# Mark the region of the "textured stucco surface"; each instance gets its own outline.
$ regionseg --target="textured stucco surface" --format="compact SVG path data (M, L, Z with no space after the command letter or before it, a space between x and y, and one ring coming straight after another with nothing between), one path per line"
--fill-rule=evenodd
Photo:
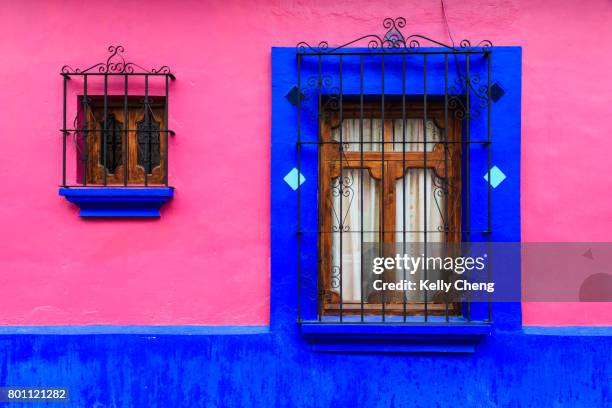
M409 21L405 31L447 39L439 3L419 1L278 1L220 1L168 3L139 1L94 3L22 1L0 7L1 32L0 97L3 159L0 164L4 190L0 212L0 288L0 324L267 324L269 317L270 47L291 46L302 40L340 43L370 32L384 32L380 24L384 17L404 15ZM612 37L612 4L607 0L573 1L447 1L447 11L454 38L490 39L497 45L523 46L522 155L522 239L526 241L612 241L612 199L607 192L612 188L608 155L612 146L610 105L612 60L607 53ZM170 65L178 77L170 92L170 125L178 134L170 141L170 181L177 188L175 198L156 221L83 221L76 216L76 209L56 195L61 173L61 78L58 74L61 65L86 66L106 59L106 46L120 43L126 48L125 57L144 66ZM522 309L525 324L612 324L611 306L604 304L528 304Z

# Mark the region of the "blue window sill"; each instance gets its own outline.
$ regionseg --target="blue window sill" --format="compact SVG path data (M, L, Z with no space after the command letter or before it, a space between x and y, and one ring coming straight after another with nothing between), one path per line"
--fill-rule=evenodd
M385 353L471 353L475 352L477 344L492 333L492 328L490 324L480 323L426 323L419 324L405 323L401 324L387 323L324 323L313 322L301 324L301 332L313 351L328 352Z
M174 187L145 187L141 188L123 187L60 187L59 194L80 208L80 217L160 217L160 207L173 197Z

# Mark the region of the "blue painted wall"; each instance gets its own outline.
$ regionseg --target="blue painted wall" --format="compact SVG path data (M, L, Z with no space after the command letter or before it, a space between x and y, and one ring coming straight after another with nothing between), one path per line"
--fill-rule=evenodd
M517 407L604 407L612 405L610 386L612 382L612 329L521 329L519 304L495 304L493 334L482 341L474 354L389 354L313 353L300 334L297 322L296 269L296 194L282 179L295 165L295 108L284 96L296 82L294 49L273 49L272 220L271 327L171 328L75 328L70 335L44 334L48 329L31 329L37 334L23 334L28 329L4 328L0 333L0 386L69 386L72 400L68 405L82 407L331 407L486 407L490 406ZM494 152L494 161L509 177L496 191L494 229L497 240L518 241L520 237L518 182L520 139L520 48L496 48L494 62L495 77L504 84L507 94L496 106L495 126L500 130L494 137L503 141ZM479 168L472 183L481 183L483 169ZM316 186L316 174L306 174L310 184Z
M296 325L262 334L196 335L84 335L78 336L40 335L0 336L0 384L15 386L55 385L70 387L72 402L68 406L83 407L354 407L360 406L379 407L611 407L612 344L609 330L606 337L526 334L519 331L499 331L482 343L474 355L376 355L312 353L298 336ZM34 406L29 404L6 404L13 407Z

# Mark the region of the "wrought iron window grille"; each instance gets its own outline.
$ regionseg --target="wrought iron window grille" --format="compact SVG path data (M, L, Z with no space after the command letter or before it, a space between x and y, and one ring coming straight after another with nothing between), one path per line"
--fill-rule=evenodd
M169 81L176 78L167 65L149 69L130 61L126 61L123 55L124 47L120 45L108 46L109 55L106 60L84 68L74 68L65 64L60 71L63 81L62 155L62 187L138 186L161 185L168 186L168 135L176 134L168 126L168 101ZM68 81L78 78L82 81L82 93L78 97L78 107L71 129L67 125L67 115ZM77 172L76 183L69 183L67 178L67 141L71 134L74 138ZM153 80L157 89L164 89L153 96L150 91ZM102 174L100 178L92 176L92 167ZM130 94L130 87L139 88L139 94ZM116 174L122 166L121 174Z
M385 234L401 234L412 233L422 233L426 249L429 235L436 233L457 234L460 242L491 241L491 184L487 183L486 197L470 197L470 151L478 145L486 150L487 173L490 181L491 157L491 94L500 95L491 85L492 42L485 40L474 45L468 40L460 41L458 47L417 34L406 36L400 30L406 26L406 18L400 17L383 20L384 34L367 34L339 46L330 46L326 40L314 46L302 41L296 45L297 86L287 93L287 100L297 108L297 167L298 181L304 170L304 154L312 161L313 153L304 149L315 148L319 178L323 153L330 146L337 151L339 174L331 183L331 197L323 197L320 184L317 190L317 229L312 231L311 215L302 213L301 187L297 189L297 240L298 244L297 285L298 321L305 323L431 323L492 322L492 302L488 302L484 319L473 320L471 299L458 306L456 315L452 315L448 300L442 300L443 308L435 308L426 289L415 313L404 292L398 307L392 308L383 290L377 303L364 299L363 280L363 263L361 267L361 298L358 304L349 305L343 299L342 234L360 234L362 250L365 234L374 232L385 238ZM450 225L448 214L440 214L444 224L433 231L428 231L426 214L423 229L407 232L405 220L401 228L386 229L384 220L374 231L363 230L363 185L359 189L361 197L355 196L355 179L344 176L343 168L361 168L362 175L365 161L376 160L385 161L385 154L391 155L397 140L386 140L385 129L379 141L364 141L364 121L375 117L384 124L385 117L401 121L402 129L406 129L407 119L416 111L420 111L424 134L424 140L407 142L405 133L400 141L402 169L406 168L409 152L406 145L420 145L424 170L435 155L429 147L440 146L445 168L432 182L435 197L450 197L452 189L459 187L461 214L459 225ZM332 208L332 197L350 197L349 206L361 201L361 223L357 229L347 225L341 199L339 215L335 213L336 224L321 225L321 208ZM339 234L340 264L331 264L331 255L325 253L322 238L327 234ZM459 180L468 180L455 186L449 175L449 151L456 147L460 152ZM487 201L486 220L471 224L470 203L474 198ZM359 121L359 140L343 140L343 121L349 117ZM453 119L460 123L459 140L450 140L448 127ZM316 236L316 267L311 254L303 250L304 246L312 247L308 234ZM325 121L331 123L330 128L340 136L333 140L322 136ZM433 134L433 125L440 129L440 140L427 139ZM371 150L377 144L380 158L372 159ZM379 91L371 92L375 86L367 82L375 77ZM437 125L433 110L443 120L444 126ZM425 186L422 198L427 209L428 192ZM485 137L472 137L471 129L479 129L478 135ZM384 172L381 181L384 190Z

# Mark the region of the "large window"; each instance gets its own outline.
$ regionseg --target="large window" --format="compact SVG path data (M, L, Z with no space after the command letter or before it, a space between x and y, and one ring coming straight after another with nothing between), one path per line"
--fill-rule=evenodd
M319 276L324 292L320 313L325 315L350 314L422 315L427 307L429 315L458 314L458 305L437 292L385 290L379 282L399 282L403 279L421 279L423 271L414 276L407 276L405 271L391 270L379 277L373 275L367 260L378 255L392 255L393 249L402 244L460 242L461 152L460 122L446 112L442 104L431 103L425 111L422 103L387 102L383 108L380 102L360 103L343 102L342 111L329 112L324 115L321 125L322 142L319 174L320 266ZM431 270L427 272L430 279L442 278L439 271Z
M476 273L454 270L450 265L474 257L478 242L491 242L496 225L493 221L492 189L496 186L492 149L492 105L501 95L494 86L491 43L485 40L474 46L466 40L450 45L419 35L404 36L400 30L407 22L402 18L384 20L385 35L367 34L336 47L322 41L316 45L300 42L295 52L296 84L285 92L286 101L296 107L295 116L288 119L297 123L296 167L286 174L286 181L296 192L298 317L304 323L460 323L478 321L490 322L492 318L492 301L489 295L462 289L461 283L491 282L492 270L488 261ZM421 259L422 264L409 268L400 266L399 258Z

